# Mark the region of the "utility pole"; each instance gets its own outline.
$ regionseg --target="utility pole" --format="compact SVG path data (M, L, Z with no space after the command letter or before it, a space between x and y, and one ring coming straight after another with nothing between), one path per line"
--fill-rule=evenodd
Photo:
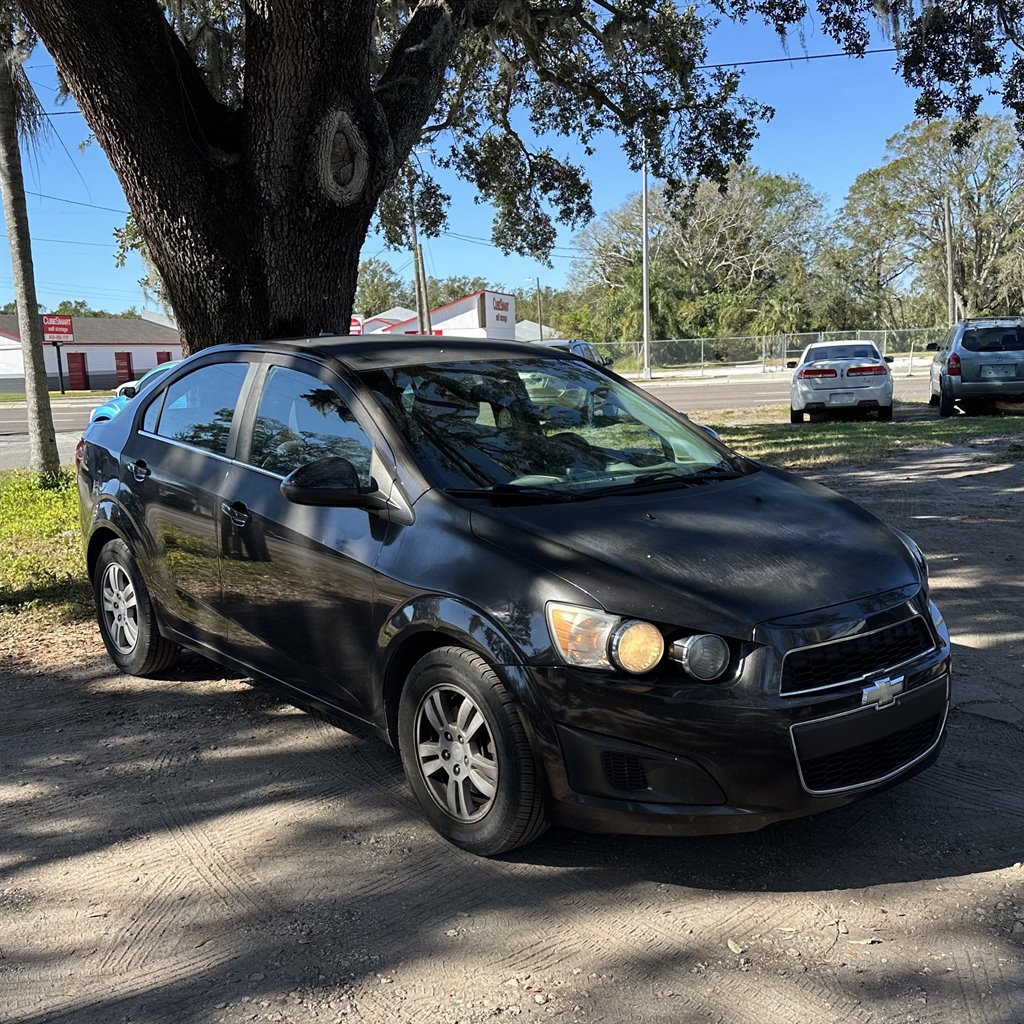
M649 271L648 248L648 168L645 140L643 150L642 197L642 293L643 315L643 364L642 377L647 380L651 379L650 350Z
M953 257L952 219L950 198L947 194L944 198L944 229L946 256L947 300L949 327L957 321L953 269L954 265Z
M411 243L414 265L414 289L416 296L419 330L421 334L429 334L431 330L427 292L423 267L422 250L418 240L415 205L413 173L410 165L408 172L409 213Z
M540 279L539 275L535 277L536 285L537 316L538 318L538 340L543 340L542 300L541 295Z

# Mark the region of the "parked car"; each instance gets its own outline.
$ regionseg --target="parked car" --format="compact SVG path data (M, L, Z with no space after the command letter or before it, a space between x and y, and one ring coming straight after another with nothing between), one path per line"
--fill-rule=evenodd
M133 400L138 393L166 372L176 366L179 361L169 361L157 365L149 370L136 382L127 382L119 387L112 398L93 409L90 414L90 422L109 420L121 412L128 403Z
M831 413L854 410L877 412L878 420L889 421L893 415L893 383L888 364L892 362L892 357L884 357L872 343L857 341L853 342L815 342L806 347L799 361L790 362L786 365L794 370L790 386L791 423L802 423L805 413Z
M957 405L966 413L981 412L994 401L1024 402L1024 320L1018 317L967 319L952 327L941 344L928 344L927 349L935 352L930 367L930 404L937 406L940 418L953 415Z
M614 362L613 357L600 355L594 346L582 339L544 339L531 343L533 344L566 351L585 359L597 366L611 366Z
M541 346L447 338L335 338L210 348L181 362L110 421L90 424L75 454L86 559L105 647L120 670L143 677L168 671L182 646L282 688L298 704L367 722L399 750L408 781L427 819L452 843L479 854L492 855L530 842L551 822L597 831L681 834L738 832L836 807L910 777L938 757L949 707L950 644L943 618L929 598L926 562L914 542L832 491L740 456L646 393L604 369ZM591 419L570 424L533 403L526 382L538 375L590 396Z

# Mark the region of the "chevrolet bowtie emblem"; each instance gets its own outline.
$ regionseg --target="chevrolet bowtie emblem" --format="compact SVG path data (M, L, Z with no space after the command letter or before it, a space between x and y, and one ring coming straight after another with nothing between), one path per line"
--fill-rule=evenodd
M905 676L887 677L878 680L870 686L862 689L862 705L874 704L879 708L892 704L897 696L903 692Z

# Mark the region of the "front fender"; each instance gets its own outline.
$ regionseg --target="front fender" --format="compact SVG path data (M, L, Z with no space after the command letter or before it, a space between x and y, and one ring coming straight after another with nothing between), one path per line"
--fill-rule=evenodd
M505 630L490 616L466 602L452 596L427 594L416 597L391 611L378 635L378 648L380 660L380 678L384 680L383 711L389 735L394 743L398 700L408 672L419 658L430 650L452 643L474 651L485 659L524 709L524 725L536 750L557 741L546 708L535 687L523 656Z

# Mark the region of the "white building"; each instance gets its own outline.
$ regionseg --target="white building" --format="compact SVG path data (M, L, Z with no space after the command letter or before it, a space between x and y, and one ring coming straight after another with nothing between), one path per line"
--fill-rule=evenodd
M515 317L516 301L513 295L487 290L476 292L432 310L430 314L431 333L438 336L448 335L469 338L483 338L497 340L515 340ZM420 334L419 321L415 312L409 311L411 315L405 319L390 323L383 319L386 314L369 319L363 323L363 334Z
M168 323L139 318L78 317L72 320L72 338L61 343L59 351L66 390L107 390L125 381L136 379L147 370L160 363L182 358L182 351L178 331ZM17 315L0 315L0 392L24 392L24 369ZM58 349L50 343L44 343L44 355L50 390L59 388Z

